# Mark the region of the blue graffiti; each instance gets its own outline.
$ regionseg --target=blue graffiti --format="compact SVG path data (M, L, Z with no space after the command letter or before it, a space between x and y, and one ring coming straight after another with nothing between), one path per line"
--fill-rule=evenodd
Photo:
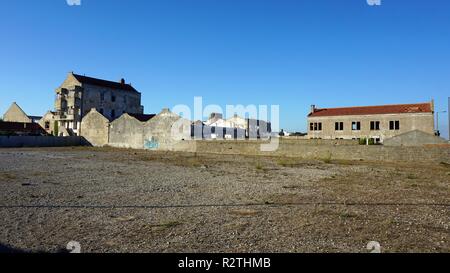
M144 145L145 149L158 149L159 147L159 142L152 137L151 140L145 140Z

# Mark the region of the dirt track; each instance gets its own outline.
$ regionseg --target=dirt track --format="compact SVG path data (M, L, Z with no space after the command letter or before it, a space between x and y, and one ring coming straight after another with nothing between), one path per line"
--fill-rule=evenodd
M55 252L65 248L69 241L79 241L83 252L368 252L366 246L369 241L379 241L384 252L450 252L450 167L444 164L349 162L329 162L260 157L202 155L88 148L57 148L51 149L0 149L0 245L18 250Z

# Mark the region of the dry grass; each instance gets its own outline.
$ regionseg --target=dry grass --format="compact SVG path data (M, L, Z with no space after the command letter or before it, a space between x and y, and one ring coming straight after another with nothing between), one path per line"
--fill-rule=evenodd
M2 171L4 172L0 172L0 179L5 179L3 180L10 181L17 180L18 178L18 177L15 173L11 172L10 172Z
M245 217L258 215L260 212L256 210L248 209L240 209L238 210L234 210L230 211L230 214L238 216L242 216Z

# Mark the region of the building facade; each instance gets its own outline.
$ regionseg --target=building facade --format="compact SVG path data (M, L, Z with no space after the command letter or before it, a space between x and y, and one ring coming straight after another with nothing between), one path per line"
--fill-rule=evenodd
M125 113L143 114L143 108L141 101L141 94L133 87L129 84L126 84L124 79L118 82L109 81L78 75L70 72L67 77L60 87L56 89L55 112L56 112L55 119L58 123L59 135L80 135L82 118L92 109L95 109L109 120L113 120Z
M387 139L411 131L417 130L434 135L435 131L434 124L434 102L427 103L388 105L356 107L332 108L317 108L313 105L308 116L308 138L313 139L364 139L371 140L375 143L382 143Z
M262 120L246 118L242 118L236 114L228 119L223 119L223 115L219 113L211 113L210 118L203 124L207 126L206 129L212 128L213 133L211 134L212 138L238 139L247 138L253 139L264 138L269 138L272 132L271 123ZM214 133L217 131L219 133Z

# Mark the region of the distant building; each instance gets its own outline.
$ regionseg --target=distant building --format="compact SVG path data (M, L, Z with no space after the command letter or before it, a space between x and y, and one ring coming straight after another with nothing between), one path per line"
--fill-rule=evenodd
M80 127L82 119L90 110L94 108L105 117L111 121L119 117L124 113L143 114L143 108L141 101L141 94L123 79L118 82L104 80L78 75L70 72L67 77L60 87L56 89L55 112L56 112L55 119L58 123L59 130L59 135L80 135Z
M335 108L317 108L313 105L308 116L308 138L313 139L373 139L374 143L383 143L384 140L410 131L417 130L430 134L434 134L434 105L432 101L427 103L390 105Z
M30 116L25 113L15 101L5 113L3 116L3 121L8 122L29 123L38 123L39 121L42 117L36 116Z
M234 139L249 138L253 139L262 138L269 138L271 134L271 123L261 120L245 118L235 115L228 119L223 119L222 114L216 113L212 113L209 118L204 124L208 130L210 126L212 130L211 138L219 138Z

